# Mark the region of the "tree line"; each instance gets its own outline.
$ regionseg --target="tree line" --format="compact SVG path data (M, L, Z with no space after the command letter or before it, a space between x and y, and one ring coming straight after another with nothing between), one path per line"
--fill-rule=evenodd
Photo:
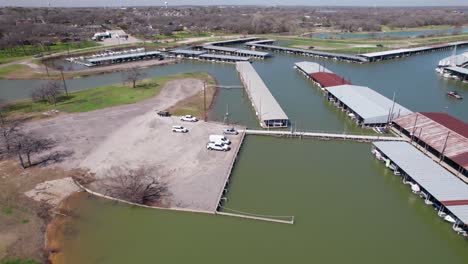
M26 45L46 47L55 41L68 42L89 40L95 32L116 28L120 28L141 38L154 39L161 35L171 35L174 31L186 30L194 33L201 32L247 33L252 34L277 33L298 33L311 31L320 27L331 27L344 31L380 31L383 25L396 28L417 27L431 25L444 25L461 26L468 23L468 14L454 7L448 8L426 8L422 7L404 8L354 8L280 7L211 6L213 7L173 7L168 9L157 7L146 7L122 9L118 8L13 8L9 7L0 9L0 49L6 49Z

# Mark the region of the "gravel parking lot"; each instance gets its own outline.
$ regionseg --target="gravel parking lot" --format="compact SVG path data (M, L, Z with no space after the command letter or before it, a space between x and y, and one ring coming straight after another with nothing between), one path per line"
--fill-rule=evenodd
M227 152L206 150L206 146L210 134L221 134L226 125L201 121L194 123L180 121L178 117L158 117L155 112L150 112L131 121L114 133L102 143L81 163L81 167L89 168L100 180L110 167L124 165L130 168L158 166L157 172L163 172L165 181L169 183L169 190L172 195L170 201L170 207L209 211L216 210L218 196L222 188L230 165L235 156L235 151L239 143L241 136L227 136L232 142L231 146L232 150ZM172 125L183 125L189 129L189 133L172 133Z

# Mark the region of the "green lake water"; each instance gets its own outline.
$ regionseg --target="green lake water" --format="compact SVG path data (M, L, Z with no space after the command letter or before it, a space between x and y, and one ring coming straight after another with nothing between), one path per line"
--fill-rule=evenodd
M65 243L65 263L101 263L105 264L136 263L366 263L443 263L460 264L468 262L467 242L453 232L448 224L438 217L433 209L416 196L379 162L371 157L370 145L350 142L327 142L310 140L282 139L263 137L248 137L235 169L230 187L226 207L268 215L295 215L295 225L278 224L220 216L163 211L131 207L104 200L83 196L74 208L79 217L70 224L73 230Z

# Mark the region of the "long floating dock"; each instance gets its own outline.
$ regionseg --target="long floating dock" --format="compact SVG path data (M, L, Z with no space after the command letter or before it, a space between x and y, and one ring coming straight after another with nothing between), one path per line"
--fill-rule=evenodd
M465 235L468 222L468 185L446 170L437 163L425 155L410 144L406 142L373 142L374 149L373 152L377 158L385 162L388 167L393 169L396 175L401 175L405 184L410 184L413 192L420 195L425 198L426 204L433 204L439 212L439 216L445 217L445 220L454 224L454 230ZM457 225L465 225L465 231L456 228Z
M260 125L264 128L273 127L289 127L289 119L281 107L271 93L263 81L249 62L236 62L236 68L245 87L248 95L256 112L256 115L260 121Z
M250 50L241 49L228 47L220 46L208 45L205 45L197 47L200 50L205 50L212 53L217 53L225 55L230 55L237 56L254 58L259 59L263 59L267 58L271 56L271 54L266 52L262 52Z
M358 55L364 57L370 62L376 62L378 61L394 59L406 57L418 54L426 53L435 51L446 50L450 49L454 47L460 47L468 45L468 41L458 41L460 42L455 42L426 46L411 48L405 48L385 51L379 52L375 52L362 54Z
M248 135L257 135L274 136L281 137L310 138L314 138L328 140L349 140L362 142L381 141L407 141L403 138L399 137L377 136L369 135L365 135L338 133L316 132L309 132L287 131L276 131L254 130L246 129L244 132Z
M335 53L318 51L308 50L295 48L291 48L273 45L263 44L258 44L262 42L248 42L244 44L254 49L258 49L269 50L275 52L282 52L290 54L305 56L312 57L337 60L341 61L359 63L365 63L369 61L365 58L357 55L338 53Z

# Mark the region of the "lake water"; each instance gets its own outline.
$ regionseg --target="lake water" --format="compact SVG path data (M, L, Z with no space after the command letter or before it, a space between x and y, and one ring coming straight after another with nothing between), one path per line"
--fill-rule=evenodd
M82 195L70 205L79 217L72 220L63 243L64 263L209 263L390 263L468 263L467 242L453 232L451 226L438 217L433 209L416 196L380 163L372 158L370 144L349 142L288 139L248 136L232 174L226 206L237 210L269 215L295 215L295 225L275 224L227 217L136 208ZM450 90L456 90L468 98L468 85L459 82L443 80L433 71L440 59L450 55L448 51L430 53L393 61L361 65L277 54L271 59L253 62L254 66L280 104L298 129L309 129L331 131L360 131L344 114L327 103L320 91L293 69L293 62L305 60L316 61L356 84L368 86L389 97L395 92L397 101L413 111L444 111L468 122L468 108L465 101L450 100L445 93ZM210 117L221 122L228 107L231 122L258 127L251 105L241 90L221 90ZM183 72L206 71L215 76L221 85L241 85L233 65L185 62L178 64L148 69L148 74L153 77ZM11 100L27 97L31 88L40 85L41 81L0 81L2 96ZM73 91L122 81L118 73L68 81Z
M311 38L328 39L370 39L393 38L412 38L424 36L435 35L450 35L456 33L468 33L468 28L464 27L457 29L453 28L447 29L434 29L411 31L404 31L384 32L362 33L315 33L310 35Z

